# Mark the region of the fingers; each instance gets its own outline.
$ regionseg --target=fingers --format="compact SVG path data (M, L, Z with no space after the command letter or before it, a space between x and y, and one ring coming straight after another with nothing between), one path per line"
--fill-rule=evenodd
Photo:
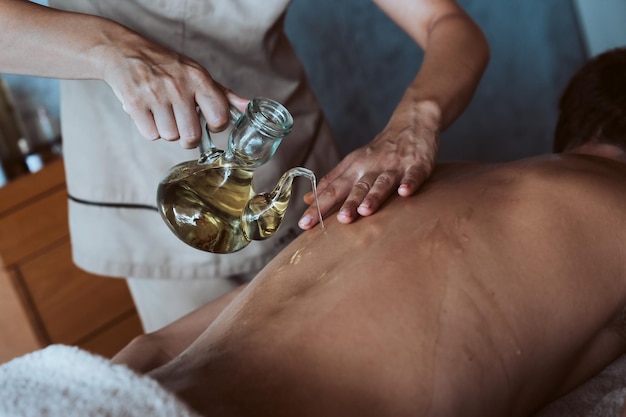
M152 140L156 140L160 138L160 135L155 123L153 115L148 109L144 109L138 110L130 109L123 105L124 110L133 120L137 128L141 135L147 139Z
M215 86L211 86L205 93L196 95L195 100L199 107L207 122L210 132L219 132L223 130L228 126L230 119L228 108L229 103L222 89L216 83Z
M158 104L150 108L135 109L131 112L125 105L124 108L134 121L141 135L150 140L163 139L169 141L180 141L180 145L187 149L195 148L199 145L202 129L196 108L197 105L205 116L210 131L217 132L224 130L230 124L230 118L228 109L229 101L242 112L250 101L231 92L225 95L220 92L216 94L198 96L197 101L191 101L184 103L165 105Z
M363 177L360 182L356 184L351 194L342 208L339 213L339 221L343 223L349 223L353 221L359 216L356 215L367 216L373 214L393 192L398 182L398 174L391 171L386 171L373 178L366 176Z
M192 101L180 106L175 106L172 108L181 146L186 149L192 149L196 147L200 144L201 132L201 127L196 108L196 103Z
M315 201L313 193L309 193L311 202L309 206L302 215L298 225L304 230L310 229L319 223L319 215L324 216L335 208L337 204L338 196L344 194L339 192L334 184L329 184L325 177L318 186L318 200Z
M346 172L336 179L331 181L326 177L321 181L318 190L318 198L320 211L324 216L340 205L337 215L339 222L346 224L353 222L360 216L368 216L375 212L389 196L393 191L398 182L399 175L390 171L386 171L379 174L371 172L365 174L353 180L350 173ZM299 226L306 231L316 225L319 221L316 202L312 193L308 193L304 198L306 203L310 205L301 218Z
M178 140L180 137L175 117L171 106L159 106L152 109L155 124L161 138L170 141Z
M195 148L200 144L202 129L196 108L198 106L205 117L210 132L219 132L227 128L231 121L228 109L229 102L243 112L250 100L240 97L233 92L220 86L216 85L210 92L202 95L197 94L194 101L183 104L174 105L167 107L160 107L152 113L154 126L160 138L170 141L180 140L181 146L187 149ZM154 136L154 130L150 131L148 127L144 129ZM149 124L149 120L143 122Z
M342 205L337 215L338 221L345 224L351 223L361 216L368 216L377 211L393 192L398 183L399 178L399 174L393 171L384 171L380 174L374 173L369 173L364 175L355 183L345 201Z
M201 128L197 113L195 110L195 103L191 103L184 105L158 105L154 106L150 109L146 108L139 110L130 110L125 106L124 108L133 120L141 135L150 140L163 139L169 141L175 141L180 140L181 146L188 149L198 146L201 134Z
M401 197L407 197L414 194L425 179L429 176L431 169L430 165L412 165L403 171L395 170L371 171L352 179L349 168L340 176L331 180L326 177L320 182L319 195L319 204L322 215L326 215L336 207L340 207L337 213L337 218L340 223L347 224L352 223L360 217L374 214L396 190ZM300 219L299 226L305 230L312 229L319 221L317 208L312 191L304 196L304 200L309 206Z
M173 54L160 51L152 60L139 61L125 61L107 73L107 81L122 104L124 109L133 120L140 134L150 140L163 139L169 141L179 141L184 148L192 148L198 146L201 139L202 129L197 111L198 107L206 119L209 129L214 132L223 131L230 123L229 101L242 111L249 101L220 85L212 79L209 73L196 63L186 58L176 55L176 59L171 59Z
M244 98L236 94L230 89L224 88L224 93L229 103L236 107L239 111L244 112L246 107L250 101L250 99Z
M424 181L428 178L432 169L432 163L427 166L420 167L414 166L410 167L407 171L398 188L398 194L403 197L407 197L413 195Z

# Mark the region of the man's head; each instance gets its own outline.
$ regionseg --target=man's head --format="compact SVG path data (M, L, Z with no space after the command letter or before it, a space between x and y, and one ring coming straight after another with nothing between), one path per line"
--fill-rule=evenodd
M626 151L626 48L618 48L606 52L594 58L584 65L575 75L569 83L562 96L559 105L559 117L556 129L553 148L554 152L561 152L573 149L588 143L602 143L615 145Z

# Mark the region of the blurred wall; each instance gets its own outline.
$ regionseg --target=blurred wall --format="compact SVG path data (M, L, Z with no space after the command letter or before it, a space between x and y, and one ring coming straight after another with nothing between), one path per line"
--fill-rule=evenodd
M491 47L491 62L471 104L462 116L442 137L439 155L440 160L466 159L488 161L501 161L549 151L556 112L555 108L559 93L569 78L584 61L585 55L576 16L570 0L460 0L459 2L483 29ZM300 52L310 78L345 152L367 143L383 127L406 86L414 77L422 58L420 49L370 1L356 0L317 0L312 8L309 0L294 0L288 15L286 25L295 47Z
M620 46L626 45L626 1L622 0L573 0L579 19L582 33L587 52L589 56L594 56L606 50Z

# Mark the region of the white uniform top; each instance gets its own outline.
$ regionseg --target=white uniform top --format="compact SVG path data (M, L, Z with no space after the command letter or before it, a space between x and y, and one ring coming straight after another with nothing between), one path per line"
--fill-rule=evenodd
M156 192L158 183L175 163L199 158L199 150L184 150L178 142L148 141L141 136L108 85L102 81L72 81L62 81L61 120L68 191L71 235L74 261L80 267L93 273L112 276L187 279L238 274L258 270L299 233L296 223L303 210L302 195L312 188L306 179L297 179L291 202L281 228L273 237L261 242L254 242L235 254L219 255L196 250L181 242L167 227L156 210ZM283 140L272 160L257 170L254 177L255 190L259 192L270 190L284 171L296 166L304 166L314 171L319 179L339 161L338 149L333 141L319 105L308 85L305 74L283 30L283 23L288 0L257 1L233 0L50 0L51 7L103 16L123 24L146 37L196 60L207 69L215 80L244 97L266 96L283 103L293 115L295 122L292 134ZM226 147L225 135L212 135L218 147Z

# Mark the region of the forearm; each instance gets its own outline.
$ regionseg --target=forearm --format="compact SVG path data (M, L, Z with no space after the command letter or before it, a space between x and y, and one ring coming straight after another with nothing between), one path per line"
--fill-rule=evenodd
M113 363L124 364L138 372L144 373L163 365L182 352L203 333L224 309L247 285L242 285L234 290L199 308L169 325L155 332L139 336L112 358Z
M397 111L408 111L420 103L432 103L440 110L439 130L443 131L460 115L469 103L482 76L489 60L489 51L487 43L481 31L476 24L463 13L459 12L443 16L434 22L429 30L425 46L425 53L423 62L417 76L407 90L398 106Z
M123 50L123 45L138 41L140 37L128 29L112 21L95 16L62 11L46 7L25 0L0 0L0 25L3 29L0 38L0 72L65 79L103 79L106 64L114 62Z

